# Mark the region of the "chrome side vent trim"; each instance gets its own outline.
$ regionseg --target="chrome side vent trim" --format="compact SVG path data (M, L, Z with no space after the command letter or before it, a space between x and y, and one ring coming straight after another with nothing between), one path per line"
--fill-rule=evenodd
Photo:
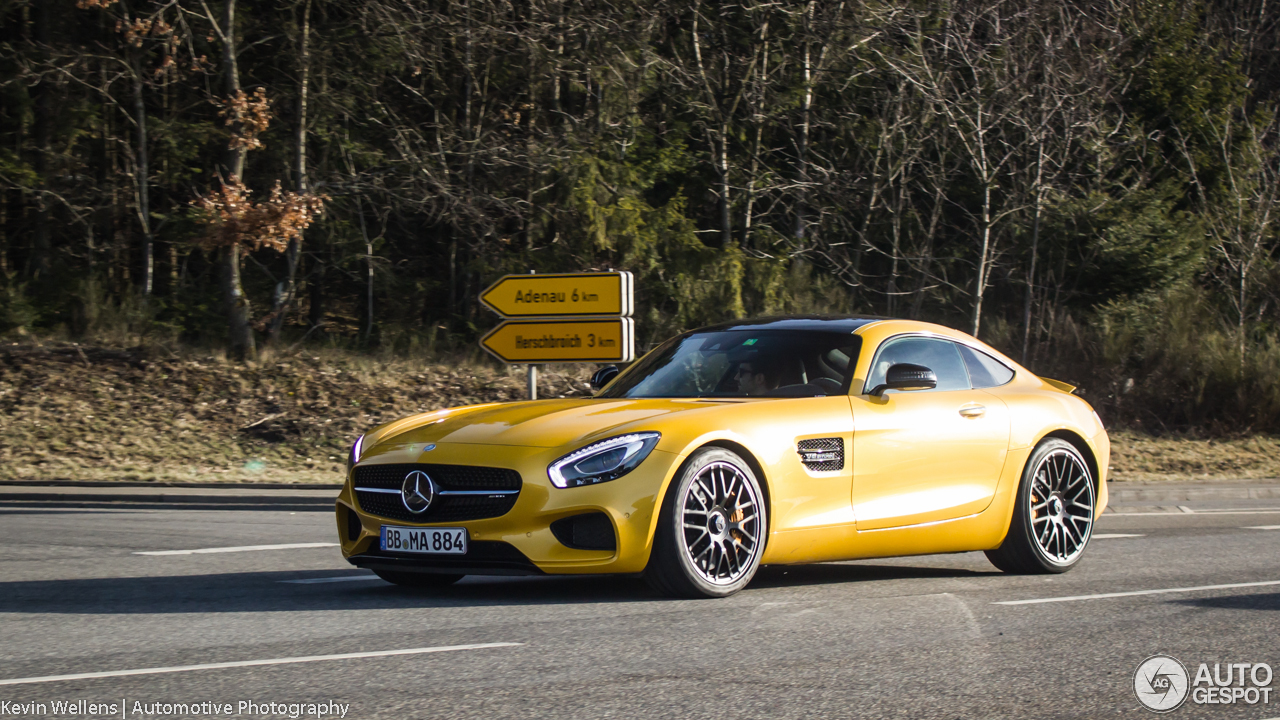
M844 469L844 443L842 438L818 438L798 441L797 451L803 464L811 471L838 471Z

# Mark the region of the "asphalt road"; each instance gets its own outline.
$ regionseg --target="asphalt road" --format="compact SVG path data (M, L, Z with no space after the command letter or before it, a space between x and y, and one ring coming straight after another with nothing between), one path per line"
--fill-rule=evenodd
M627 578L469 578L443 592L404 591L347 566L334 546L144 556L137 553L265 545L334 543L336 533L330 513L266 510L101 509L0 507L0 706L0 715L36 717L104 716L108 713L55 712L54 700L115 704L115 718L196 716L196 712L140 715L151 703L231 703L233 717L291 716L238 703L340 703L350 718L840 718L1154 718L1135 698L1132 678L1141 660L1159 652L1179 658L1194 676L1202 663L1268 663L1278 675L1268 686L1280 690L1280 528L1280 511L1280 500L1254 500L1153 508L1119 508L1100 522L1085 561L1066 575L1025 577L1000 575L979 553L763 569L750 588L726 600L678 601L655 597L640 580ZM1269 718L1280 716L1280 696L1268 704L1184 705L1174 717ZM190 666L350 653L379 653L364 657L189 670ZM175 667L178 672L12 683L6 680ZM1260 585L1018 604L1014 601L1266 582ZM488 645L477 648L395 655L384 651Z

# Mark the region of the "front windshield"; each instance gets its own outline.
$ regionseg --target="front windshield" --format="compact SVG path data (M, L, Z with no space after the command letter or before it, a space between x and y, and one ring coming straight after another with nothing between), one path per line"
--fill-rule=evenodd
M597 397L616 398L708 397L807 397L847 394L849 381L860 346L860 338L851 334L814 331L776 330L754 331L748 329L719 332L701 332L676 337L646 356Z

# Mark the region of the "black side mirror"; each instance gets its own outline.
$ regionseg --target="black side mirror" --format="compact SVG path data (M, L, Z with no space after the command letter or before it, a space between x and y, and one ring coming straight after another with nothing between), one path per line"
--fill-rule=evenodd
M598 392L614 378L618 375L620 371L618 367L614 365L609 365L599 369L591 376L590 385L594 393Z
M936 374L929 367L907 363L899 363L889 367L886 373L885 382L873 389L870 394L877 397L882 396L886 390L913 390L934 389L937 384Z

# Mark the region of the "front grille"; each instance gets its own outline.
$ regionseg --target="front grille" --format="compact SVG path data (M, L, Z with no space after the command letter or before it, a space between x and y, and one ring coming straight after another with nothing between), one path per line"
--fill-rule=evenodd
M797 448L802 463L811 471L835 471L842 470L844 466L844 444L842 438L819 438L803 440L798 443Z
M359 465L354 472L353 482L358 503L363 511L384 518L417 523L455 522L497 517L509 512L517 500L522 483L519 473L511 469L467 466L424 464ZM412 471L422 471L432 479L439 491L428 509L420 514L411 513L405 506L399 492L406 476ZM395 493L373 492L366 489L395 490ZM450 495L454 492L482 494Z
M490 490L499 491L521 490L521 477L517 471L501 468L432 464L412 464L357 465L354 477L356 487L369 487L399 490L406 476L412 471L421 471L429 475L441 490L468 491Z

